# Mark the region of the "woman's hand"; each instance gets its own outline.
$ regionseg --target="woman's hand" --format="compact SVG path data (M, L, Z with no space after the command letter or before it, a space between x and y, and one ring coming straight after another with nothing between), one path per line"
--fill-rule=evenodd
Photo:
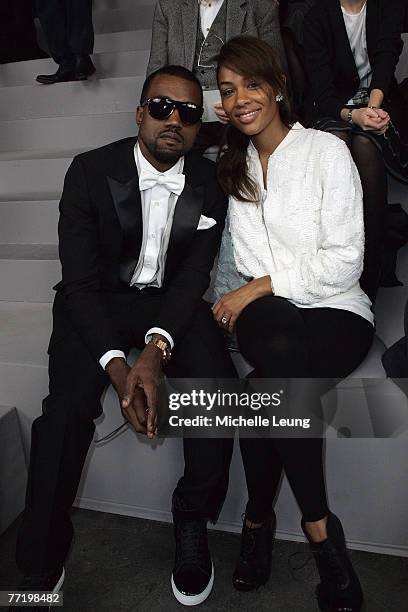
M352 121L364 131L373 131L374 133L383 134L388 127L390 119L389 114L384 110L379 108L373 109L367 107L363 108L359 108L352 111Z
M227 293L213 306L213 314L216 321L223 329L232 333L234 330L236 321L246 306L257 299L268 295L272 295L271 282L270 276L265 276L258 279L256 279L237 289Z
M217 103L213 105L214 111L219 121L224 124L228 124L229 122L229 118L228 116L223 109L222 103L220 102Z

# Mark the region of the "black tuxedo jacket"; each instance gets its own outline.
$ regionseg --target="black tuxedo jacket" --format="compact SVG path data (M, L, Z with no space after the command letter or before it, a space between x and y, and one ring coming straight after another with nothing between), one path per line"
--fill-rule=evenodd
M357 90L360 80L350 46L339 0L319 0L306 16L304 24L304 52L309 81L309 93L306 104L309 123L320 117L332 117L340 120L340 111ZM373 72L370 89L382 89L386 99L395 92L396 84L394 73L403 45L401 37L403 14L403 0L367 0L366 30L368 55Z
M62 280L56 287L59 300L63 298L73 325L97 360L109 349L123 349L123 341L112 323L105 302L107 292L139 291L129 287L129 281L139 256L143 234L140 190L134 155L135 138L128 138L75 157L66 175L60 206L59 235L59 250L62 267ZM184 162L185 187L177 201L168 248L162 288L155 290L163 293L162 307L154 324L169 332L176 343L187 328L197 306L210 281L210 272L218 249L225 220L227 200L216 180L215 164L195 154L187 154ZM216 225L206 230L196 230L201 214L216 219Z

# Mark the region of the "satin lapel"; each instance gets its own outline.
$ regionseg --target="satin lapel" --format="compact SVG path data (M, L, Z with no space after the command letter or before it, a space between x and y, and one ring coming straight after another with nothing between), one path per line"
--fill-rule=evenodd
M247 10L247 1L237 0L223 0L227 2L226 36L227 41L232 38L241 34L243 25Z
M143 224L142 219L141 200L139 188L139 178L135 168L135 176L126 183L122 183L109 176L107 178L113 201L122 231L121 260L121 270L120 274L121 278L124 282L130 282L133 272L138 260L142 241Z
M192 70L194 65L194 61L196 44L197 30L199 18L199 3L195 0L184 0L181 13L183 30L184 43L185 67Z
M191 187L187 182L183 191L178 198L174 214L172 227L169 240L169 252L176 248L184 242L189 240L194 234L197 228L202 210L204 197L202 186Z

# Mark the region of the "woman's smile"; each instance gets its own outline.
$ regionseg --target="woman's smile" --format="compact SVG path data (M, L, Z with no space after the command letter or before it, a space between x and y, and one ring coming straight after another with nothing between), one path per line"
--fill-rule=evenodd
M260 108L256 108L258 109L239 111L234 113L235 118L241 123L246 124L252 123L253 121L257 119L262 109Z

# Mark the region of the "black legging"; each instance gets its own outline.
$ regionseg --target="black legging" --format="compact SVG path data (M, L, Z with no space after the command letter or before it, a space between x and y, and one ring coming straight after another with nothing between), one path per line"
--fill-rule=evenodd
M355 133L351 131L332 131L335 135L345 141L348 146L359 173L363 192L365 240L364 267L360 282L361 286L374 303L380 280L380 256L383 239L385 207L387 203L387 174L381 152L370 139L362 134Z
M238 319L236 328L239 347L243 355L255 368L251 376L259 378L293 377L345 378L362 362L370 347L373 336L373 326L362 317L348 311L331 308L298 308L284 298L269 296L255 301L245 308ZM284 469L305 521L316 521L322 519L328 511L324 479L322 449L323 440L319 438L239 438L246 478L249 498L246 511L247 517L254 522L262 522L270 515L277 489Z

